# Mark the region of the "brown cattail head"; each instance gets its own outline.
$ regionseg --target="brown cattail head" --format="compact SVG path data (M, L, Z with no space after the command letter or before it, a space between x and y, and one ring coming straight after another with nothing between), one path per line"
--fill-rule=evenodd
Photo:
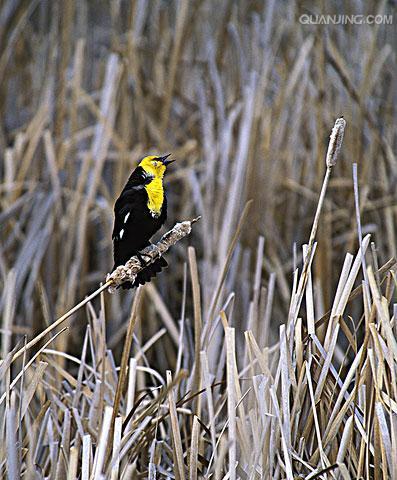
M343 141L344 133L346 122L342 116L336 120L333 128L331 133L326 158L326 164L327 168L333 167L336 163L339 152Z

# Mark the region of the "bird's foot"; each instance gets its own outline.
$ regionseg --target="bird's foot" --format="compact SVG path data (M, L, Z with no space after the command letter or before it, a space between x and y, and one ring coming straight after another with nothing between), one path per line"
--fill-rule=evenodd
M142 267L146 267L148 263L144 258L145 257L151 259L151 256L146 254L142 254L141 252L137 252L136 255L141 264Z

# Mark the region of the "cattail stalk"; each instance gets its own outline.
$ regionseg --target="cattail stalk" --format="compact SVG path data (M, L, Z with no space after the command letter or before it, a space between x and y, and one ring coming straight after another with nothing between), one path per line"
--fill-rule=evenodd
M335 165L342 145L346 123L346 122L342 116L336 120L330 136L330 139L326 156L326 170L314 219L310 235L306 254L304 257L304 263L297 290L293 302L293 308L291 309L292 321L296 321L308 279L308 273L313 257L313 250L320 217L323 206L328 185L332 169Z
M35 345L49 333L55 329L67 319L105 290L108 289L113 292L115 288L125 282L129 281L133 282L139 272L145 268L135 255L125 265L117 267L116 270L107 276L106 283L99 288L59 318L14 354L12 361L14 361ZM186 221L176 224L171 230L164 234L158 243L149 246L141 252L146 260L146 265L154 262L159 256L163 254L173 245L190 233L192 224L198 221L200 216L190 221Z

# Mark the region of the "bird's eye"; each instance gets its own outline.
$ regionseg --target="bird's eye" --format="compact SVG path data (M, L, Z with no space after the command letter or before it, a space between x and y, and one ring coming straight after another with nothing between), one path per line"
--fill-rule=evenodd
M153 161L153 166L156 167L158 166L158 162L157 161Z

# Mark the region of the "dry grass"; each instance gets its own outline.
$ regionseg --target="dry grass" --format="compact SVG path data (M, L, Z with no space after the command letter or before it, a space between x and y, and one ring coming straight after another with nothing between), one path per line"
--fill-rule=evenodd
M397 163L393 151L396 141L394 25L301 25L297 19L302 13L389 13L386 3L358 2L339 12L337 2L327 3L327 12L314 10L313 4L245 1L173 1L45 2L5 0L0 8L0 231L1 333L0 402L0 477L89 479L116 478L313 479L397 478L397 355L396 328ZM177 243L166 255L170 267L155 281L135 293L96 294L66 322L29 349L22 348L104 282L111 265L112 204L134 164L143 153L172 152L177 161L168 178L169 224L202 215L188 240ZM326 157L328 138L335 118L342 114L347 122L344 142L335 167L331 156Z

